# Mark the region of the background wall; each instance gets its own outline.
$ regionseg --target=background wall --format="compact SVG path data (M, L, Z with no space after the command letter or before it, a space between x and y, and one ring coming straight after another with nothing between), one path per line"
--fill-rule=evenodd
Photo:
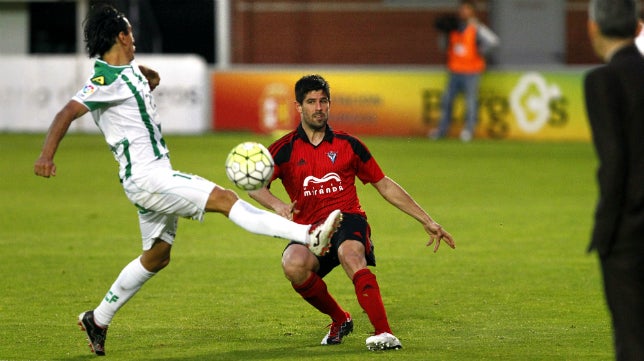
M17 55L2 55L0 59L0 132L46 132L55 114L79 91L88 80L93 68L93 62L84 56L68 55L37 56ZM208 66L202 58L194 55L158 56L137 56L137 62L141 64L151 64L161 75L161 85L153 93L164 130L170 133L201 133L211 129L210 76ZM90 113L88 113L72 123L70 131L91 132L98 132Z
M29 52L25 29L28 29L29 19L26 3L0 3L0 34L3 34L0 38L0 54L25 54Z
M211 65L222 63L217 48L225 42L231 58L225 65L254 64L414 65L441 65L445 57L438 47L439 32L433 26L437 18L454 12L457 0L189 0L111 0L129 17L135 28L138 53L172 54L193 53L200 55ZM502 43L492 60L497 65L567 65L597 63L586 36L587 0L479 0L480 18L500 35ZM82 53L81 21L87 8L94 0L0 0L0 52L8 54ZM215 44L220 34L225 40Z
M502 45L495 55L498 64L561 64L566 62L566 13L567 9L566 2L559 0L537 0L529 1L513 0L511 1L496 1L490 6L489 13L490 19L489 24L497 33L502 40ZM577 46L573 41L569 44ZM572 48L568 51L577 51Z
M458 1L404 1L360 0L346 1L328 0L280 1L238 0L232 2L233 44L233 63L254 64L407 64L438 65L443 63L444 55L437 44L440 34L433 26L437 18L454 12ZM517 65L536 64L557 65L588 64L597 62L586 36L587 0L480 0L479 5L479 18L501 36L501 46L492 59L496 65Z

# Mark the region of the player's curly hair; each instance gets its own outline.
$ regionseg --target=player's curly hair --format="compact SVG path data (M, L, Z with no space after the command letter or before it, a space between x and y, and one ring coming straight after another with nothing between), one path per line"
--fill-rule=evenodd
M296 101L301 105L307 93L311 91L323 90L326 96L331 100L330 88L328 83L322 76L318 75L306 75L297 81L295 85L295 93Z
M84 27L84 40L86 44L86 49L90 58L97 56L101 56L109 50L115 43L120 32L129 33L127 21L124 14L120 12L111 5L104 3L100 3L91 7L89 12L83 23Z

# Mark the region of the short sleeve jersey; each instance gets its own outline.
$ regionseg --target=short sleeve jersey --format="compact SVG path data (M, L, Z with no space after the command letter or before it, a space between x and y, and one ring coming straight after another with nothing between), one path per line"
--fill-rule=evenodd
M162 136L160 123L157 115L156 108L147 80L134 61L124 66L113 66L98 58L95 63L93 73L84 86L72 99L85 105L90 111L95 122L103 134L119 165L119 177L123 180L153 165L155 161L167 155L168 151Z
M346 133L332 130L328 127L323 141L317 146L311 144L301 125L296 129L275 142L268 148L275 160L273 180L280 179L292 202L297 202L296 206L299 212L294 214L294 221L304 224L319 222L335 209L348 213L366 215L360 204L355 183L357 178L364 184L377 182L385 176L366 146L358 139Z

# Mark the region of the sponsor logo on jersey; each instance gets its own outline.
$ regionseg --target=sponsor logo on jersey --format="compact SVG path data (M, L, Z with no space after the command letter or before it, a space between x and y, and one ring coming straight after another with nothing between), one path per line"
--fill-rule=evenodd
M91 79L92 82L97 84L99 85L103 85L105 84L105 80L104 76L100 75L102 76L97 76Z
M320 178L312 176L307 176L304 180L303 185L303 189L304 197L315 196L321 196L330 194L340 192L344 190L340 176L337 173L331 172Z

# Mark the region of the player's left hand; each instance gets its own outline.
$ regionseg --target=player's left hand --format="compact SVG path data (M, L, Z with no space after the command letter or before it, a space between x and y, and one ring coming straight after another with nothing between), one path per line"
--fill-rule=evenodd
M289 220L293 220L293 215L297 213L299 213L299 211L296 207L296 201L294 202L289 204L283 203L281 208L274 210L277 212L276 213Z
M427 244L428 247L434 244L434 252L438 252L437 251L440 245L441 241L445 241L453 250L455 248L455 244L453 239L451 235L441 227L441 225L435 222L431 222L427 225L425 225L425 229L430 236L430 240Z

